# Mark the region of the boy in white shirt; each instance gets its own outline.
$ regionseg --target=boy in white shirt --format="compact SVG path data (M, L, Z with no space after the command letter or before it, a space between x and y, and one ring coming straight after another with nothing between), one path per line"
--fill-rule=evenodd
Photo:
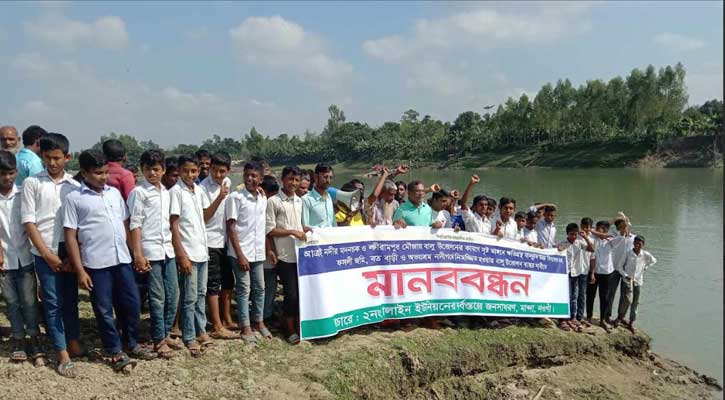
M220 295L223 289L233 287L233 276L231 278L224 272L232 272L224 270L228 267L225 245L226 241L226 227L224 219L224 207L231 185L231 181L227 176L231 168L231 159L228 154L221 152L211 155L211 163L207 177L202 180L199 186L203 193L203 199L204 217L206 221L206 230L209 259L208 268L207 297L207 317L212 326L211 337L217 339L232 339L239 336L229 330L223 325L220 313ZM230 297L224 297L230 301L228 306L232 306Z
M57 371L60 375L73 378L76 374L75 366L70 357L80 356L82 352L79 341L80 329L78 310L78 281L65 255L66 246L62 243L63 231L60 210L62 201L68 193L76 190L81 185L63 169L70 159L68 139L59 133L48 133L41 138L39 145L46 170L28 178L22 184L21 221L32 244L31 252L34 256L36 272L40 284L47 334L56 352L58 364Z
M140 321L140 295L131 264L132 260L127 246L128 211L120 192L116 188L108 186L108 162L103 153L93 150L81 152L79 161L83 182L79 189L68 194L64 200L62 210L65 239L70 261L78 278L79 287L89 291L99 334L104 349L115 371L121 371L127 366L135 366L136 362L130 359L123 350L123 343L127 346L132 356L146 360L156 358L156 354L137 343ZM114 318L114 308L117 313L117 322Z
M179 344L171 338L170 333L178 307L179 288L178 283L178 276L170 228L170 194L161 181L165 171L165 155L159 150L147 150L140 156L140 165L145 180L130 192L128 199L128 206L130 214L130 239L136 272L148 274L148 289L151 324L151 336L154 343L154 350L163 358L172 357L172 346L179 350Z
M590 269L590 256L586 253L594 250L590 241L583 233L580 233L579 226L575 223L569 223L566 228L567 238L559 243L557 247L558 251L567 251L567 257L569 277L570 307L570 321L563 320L559 323L563 330L568 330L573 329L577 331L581 330L581 322L584 316L585 300L589 269Z
M514 216L516 208L516 200L512 198L502 197L499 202L499 217L492 229L491 234L498 237L511 239L515 240L518 232L518 227L514 219Z
M174 187L170 191L170 226L177 267L179 271L179 281L181 302L180 321L182 333L182 340L193 357L197 357L201 355L203 345L211 344L211 340L205 330L206 322L205 301L208 273L207 268L208 256L206 231L203 206L203 190L198 187L195 182L199 175L199 158L194 155L185 155L178 158L179 179Z
M530 246L539 248L543 247L538 243L538 237L535 228L537 221L537 216L536 212L530 211L526 213L525 224L521 231L521 241L528 244Z
M607 234L610 226L609 222L605 221L597 221L595 230L590 232L594 238L593 242L595 250L593 256L594 267L590 273L590 281L587 290L587 320L591 323L593 312L595 298L598 291L600 307L600 326L607 331L611 328L606 321L607 309L607 302L609 294L609 283L611 279L611 275L615 272L612 257L613 242L611 236Z
M612 248L611 252L614 268L616 273L610 275L610 280L608 284L607 313L605 320L608 324L612 324L611 317L614 307L614 300L623 275L622 266L628 253L633 247L635 235L630 232L630 228L629 219L621 212L614 222L616 231L610 245Z
M271 339L272 335L265 325L263 319L264 300L265 294L263 263L266 258L266 251L265 246L266 232L265 228L267 200L264 194L260 192L259 187L263 172L263 166L257 162L246 163L243 171L244 187L232 193L226 204L225 214L229 247L228 253L236 281L235 288L239 321L242 330L241 337L248 344L254 344L257 340L251 326L252 322L257 330L265 339ZM249 307L250 293L252 305L251 312Z
M554 224L557 214L556 207L551 205L543 207L543 219L539 219L536 225L537 238L542 248L552 248L556 247L556 228Z
M491 224L486 214L488 206L488 200L486 196L480 195L474 197L473 203L469 209L467 203L472 191L473 187L479 183L480 179L478 175L472 175L468 184L461 198L461 214L465 227L466 231L490 234L491 230Z
M7 316L11 326L12 334L12 349L10 360L14 362L22 362L27 360L29 354L34 360L42 355L42 347L40 342L39 315L35 270L27 236L20 221L21 194L15 184L17 173L16 157L10 151L0 150L0 286L7 308ZM31 338L26 341L26 334Z
M627 325L628 329L634 334L636 331L634 325L637 315L640 293L640 289L643 283L643 276L646 269L657 262L656 258L643 249L646 239L642 236L636 236L633 243L633 248L628 253L622 267L623 276L621 286L621 291L618 312L618 317L614 325L622 324L629 309L629 322Z
M448 192L440 189L440 191L434 192L429 203L435 214L434 221L440 221L442 224L442 228L453 228L451 211L453 203L452 198Z

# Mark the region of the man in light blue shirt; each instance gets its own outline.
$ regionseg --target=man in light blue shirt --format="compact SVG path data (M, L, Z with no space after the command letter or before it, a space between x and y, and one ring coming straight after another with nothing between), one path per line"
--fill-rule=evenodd
M23 132L22 137L24 148L19 151L16 156L17 166L17 176L15 182L18 187L22 186L24 180L28 177L33 176L43 171L43 163L39 156L40 150L39 142L41 137L47 133L44 129L36 125L32 125Z
M328 191L333 179L333 170L329 165L323 164L318 164L315 169L315 187L302 197L302 225L308 227L313 228L332 227L337 226L334 214L335 213L331 196Z

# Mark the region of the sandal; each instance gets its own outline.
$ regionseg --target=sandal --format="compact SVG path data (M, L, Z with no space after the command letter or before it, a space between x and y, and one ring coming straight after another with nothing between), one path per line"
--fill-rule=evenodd
M56 370L58 374L64 377L70 378L74 378L77 376L77 372L75 364L71 361L66 361L68 362L60 363L58 366Z
M585 320L581 320L580 323L584 328L588 328L592 326L592 325L589 321Z
M569 324L573 330L577 332L581 332L582 331L582 327L578 320L572 319L574 320L569 321Z
M211 339L208 334L204 333L203 334L198 336L196 340L201 346L203 348L205 348L214 344L214 343Z
M239 336L238 335L231 331L225 328L222 328L221 330L215 331L210 332L209 335L211 338L216 339L222 340L235 339Z
M290 344L295 345L299 343L300 343L300 337L296 333L292 333L287 339L287 342Z
M133 360L127 355L123 352L121 352L116 355L112 357L110 361L112 369L116 372L122 371L128 366L135 367L138 363L134 360ZM118 357L118 359L114 360L113 357Z
M173 350L183 350L185 347L182 341L178 338L166 337L168 338L164 339L165 344Z
M253 345L257 344L257 338L255 334L253 333L248 335L241 334L241 338L245 343L249 345Z
M13 339L12 344L13 342L13 350L9 361L16 362L24 362L28 360L28 356L24 348L24 340L20 339Z
M154 350L158 355L159 358L166 359L171 359L174 355L174 351L168 346L166 342L162 340L163 341L161 341L154 345Z
M195 358L200 357L202 354L202 348L200 344L195 340L189 342L186 346L191 356Z
M130 356L134 358L146 361L152 360L158 358L158 353L155 352L146 347L138 343L130 352Z
M259 329L259 333L261 334L263 338L268 339L272 339L273 337L271 333L267 327L266 326Z
M568 332L572 330L572 326L565 320L561 320L559 323L559 328L564 331L566 331Z

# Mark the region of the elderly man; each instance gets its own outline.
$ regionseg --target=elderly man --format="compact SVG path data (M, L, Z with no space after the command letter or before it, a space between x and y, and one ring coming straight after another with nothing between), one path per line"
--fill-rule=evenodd
M40 155L40 138L48 133L41 127L36 125L32 125L25 129L22 135L22 139L24 148L19 151L16 156L18 173L16 179L16 185L20 187L26 178L33 176L42 171L44 167Z
M0 149L8 151L16 155L20 148L19 143L19 138L17 130L14 126L2 126L0 129Z

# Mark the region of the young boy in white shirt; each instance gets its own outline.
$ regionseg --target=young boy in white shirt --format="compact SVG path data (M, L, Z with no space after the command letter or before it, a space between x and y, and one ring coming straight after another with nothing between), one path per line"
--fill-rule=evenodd
M14 362L22 362L27 360L29 354L34 360L42 355L42 347L40 342L39 315L35 270L27 236L20 221L21 194L15 184L17 173L16 157L10 151L0 150L0 286L7 308L7 316L11 326L12 336L12 346L10 360ZM25 340L27 334L30 340Z
M515 240L518 232L518 227L514 219L514 216L516 208L516 200L508 197L502 197L499 202L499 219L497 220L492 228L491 234L498 237L511 239Z
M202 347L210 344L211 340L206 332L205 300L208 274L208 249L203 204L203 191L194 183L199 175L199 158L195 155L185 155L178 158L179 179L176 184L170 191L170 226L177 267L179 274L179 282L181 302L180 321L182 333L182 340L193 357L199 357L202 352Z
M25 180L22 187L21 220L32 244L31 252L34 256L36 272L40 284L46 325L46 332L55 350L58 363L57 372L64 377L75 377L77 372L70 358L83 354L79 343L80 329L78 310L78 281L65 255L65 246L62 242L63 232L60 210L62 200L81 185L63 169L70 159L68 139L59 133L48 133L41 138L39 144L44 164L45 170Z
M232 339L239 336L224 326L220 313L221 306L220 297L223 288L233 287L233 276L229 277L225 270L228 266L225 246L226 242L226 227L224 219L224 207L231 185L231 181L227 176L231 168L231 158L227 153L219 152L210 157L211 163L207 177L202 180L199 186L203 194L204 217L206 221L207 244L209 257L208 268L207 296L207 318L212 326L211 337L217 339ZM231 306L230 298L226 297L230 302L227 307ZM227 282L223 282L226 277Z
M266 217L267 201L266 197L259 188L263 172L263 166L257 162L246 163L243 171L244 187L232 193L227 201L225 214L229 247L228 253L236 281L235 288L241 336L246 344L255 344L257 340L252 328L252 322L258 332L266 339L271 339L272 335L264 323L263 318L265 291L263 264L266 258L266 250L265 246L266 238ZM251 293L251 313L249 305Z
M478 175L472 175L468 184L461 198L461 214L465 227L466 231L490 234L491 230L491 226L490 221L486 215L488 206L488 199L482 195L475 196L473 199L473 203L470 208L469 208L467 203L474 186L480 182L480 179Z
M536 230L539 243L543 248L552 248L556 247L556 228L554 224L557 214L556 207L550 205L543 208L543 218L538 220L535 230Z
M156 358L156 354L137 343L140 321L140 296L131 264L132 260L128 249L127 236L129 214L122 196L116 188L108 186L108 162L102 152L88 149L80 154L79 159L83 182L79 189L68 194L63 202L62 214L66 245L71 263L78 278L79 287L89 291L101 342L114 370L120 371L127 367L137 365L123 350L123 343L127 346L132 356L146 360ZM118 314L114 320L114 309Z
M130 214L130 239L136 272L148 274L148 289L151 324L151 336L154 343L154 350L163 358L171 358L172 348L179 349L179 344L169 336L178 307L179 288L178 277L170 228L170 194L161 181L165 171L165 156L160 150L147 150L140 156L140 166L145 180L131 191L128 198L128 206Z
M629 321L627 325L628 329L634 334L636 331L634 325L637 315L640 293L640 289L643 283L643 276L646 269L657 262L656 258L651 254L643 249L646 239L642 236L636 236L633 242L633 248L628 251L626 258L622 266L623 277L621 284L621 291L618 312L618 316L614 326L625 323L624 319L629 309Z
M614 309L614 299L619 288L622 276L624 275L622 267L628 253L633 247L635 235L630 232L630 228L629 219L622 213L615 219L614 223L616 231L610 245L612 248L611 252L614 268L616 273L610 274L610 280L608 284L607 313L604 320L609 324L614 324L611 320L611 316Z
M590 232L593 237L594 250L593 259L594 267L590 273L590 280L587 290L587 320L592 324L592 318L595 298L598 291L600 307L600 326L608 332L611 328L606 321L607 309L607 302L609 294L609 283L611 279L611 275L615 272L612 256L613 240L607 233L611 225L606 221L597 221L595 230Z
M525 224L521 231L521 241L528 244L530 246L539 248L543 247L538 243L538 237L537 233L535 229L538 218L536 212L532 211L527 211L525 218Z
M587 236L580 232L579 227L576 223L569 223L566 228L567 238L560 242L557 247L558 251L567 251L567 257L569 277L570 311L570 321L562 320L560 325L563 330L568 330L573 329L577 331L581 330L581 322L584 316L584 312L586 296L586 291L590 266L590 258L587 253L594 250L590 241Z

